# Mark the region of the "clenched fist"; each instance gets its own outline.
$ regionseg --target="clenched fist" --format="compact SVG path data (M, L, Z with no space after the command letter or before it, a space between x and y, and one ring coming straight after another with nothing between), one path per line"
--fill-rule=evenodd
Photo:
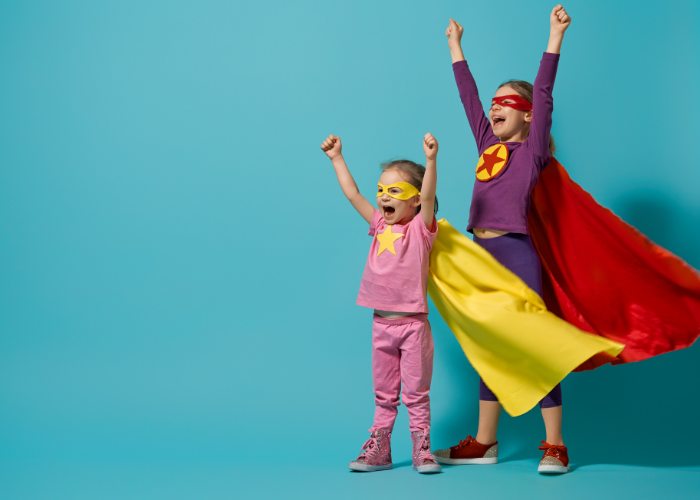
M337 157L341 156L342 152L342 148L341 139L338 137L333 135L329 135L327 139L322 143L321 148L331 160L335 159Z
M571 22L571 18L570 17L565 10L561 5L557 5L552 11L550 16L550 20L551 30L563 34L569 26Z
M463 27L458 23L452 19L449 20L449 25L446 30L446 35L448 38L448 46L460 46L463 32Z
M438 143L432 134L428 133L424 137L424 141L423 145L426 158L432 160L436 158L438 151Z

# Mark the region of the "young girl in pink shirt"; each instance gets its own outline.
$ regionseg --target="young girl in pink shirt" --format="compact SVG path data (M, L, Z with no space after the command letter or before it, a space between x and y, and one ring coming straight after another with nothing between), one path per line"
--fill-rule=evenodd
M331 135L320 146L331 160L343 192L356 210L370 224L369 231L372 241L356 304L374 309L372 336L372 366L376 409L370 439L363 445L360 456L349 464L349 469L357 471L374 471L392 468L390 441L401 393L409 414L413 451L413 468L421 473L441 472L441 467L433 458L430 447L430 409L429 394L433 364L433 345L426 297L428 276L429 254L437 234L437 224L435 219L436 163L438 143L430 133L425 135L423 145L426 156L426 167L407 160L394 161L383 164L376 197L377 209L360 193L342 155L342 145L339 137Z

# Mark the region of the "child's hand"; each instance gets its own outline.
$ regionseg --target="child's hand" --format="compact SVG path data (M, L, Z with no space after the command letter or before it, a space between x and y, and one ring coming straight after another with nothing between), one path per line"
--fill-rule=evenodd
M557 32L563 35L563 34L569 26L571 22L571 18L570 17L565 10L561 5L557 5L553 10L550 16L550 23L552 32Z
M425 154L427 159L432 160L436 158L438 151L438 143L432 134L428 133L424 136L424 143L423 145Z
M321 148L331 160L341 156L342 148L341 139L338 137L333 135L329 135L327 139L322 143Z
M448 44L451 48L454 47L461 47L461 40L463 32L463 27L458 23L452 19L449 20L449 25L446 30L446 35L448 38Z

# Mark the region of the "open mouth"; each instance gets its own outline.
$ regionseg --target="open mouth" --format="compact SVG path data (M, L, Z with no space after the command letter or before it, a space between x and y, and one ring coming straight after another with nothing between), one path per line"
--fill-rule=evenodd
M390 217L391 217L395 214L395 210L393 207L389 206L385 206L384 208L383 206L384 216L385 218Z
M505 123L505 118L498 116L494 116L493 119L493 126L495 127L500 126L504 121Z

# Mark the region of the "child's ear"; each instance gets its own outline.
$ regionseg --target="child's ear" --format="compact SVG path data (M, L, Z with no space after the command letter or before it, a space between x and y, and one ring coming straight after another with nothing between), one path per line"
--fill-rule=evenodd
M421 205L421 203L420 194L419 194L415 196L413 201L411 204L412 207L416 207Z
M532 111L527 111L525 115L525 120L528 124L529 123L532 121Z

